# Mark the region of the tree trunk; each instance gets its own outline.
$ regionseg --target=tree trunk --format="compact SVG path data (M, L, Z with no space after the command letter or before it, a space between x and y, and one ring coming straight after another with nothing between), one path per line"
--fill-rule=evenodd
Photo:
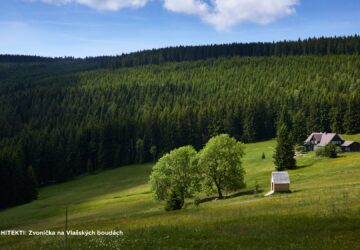
M218 185L216 185L217 187L218 193L218 197L219 199L223 199L223 197L221 189Z

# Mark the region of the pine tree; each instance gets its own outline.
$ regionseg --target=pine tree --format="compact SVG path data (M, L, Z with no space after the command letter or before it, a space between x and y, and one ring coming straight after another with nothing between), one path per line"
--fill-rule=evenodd
M16 180L15 169L6 158L9 156L7 154L5 159L0 159L0 209L3 208L9 207L15 205L16 191L15 182Z
M306 121L305 117L302 111L299 111L294 115L292 123L292 133L294 140L295 143L301 145L303 145L304 141L305 140L307 136Z
M86 168L88 173L93 173L94 172L94 168L91 160L89 158L87 161Z
M331 132L336 133L343 133L343 123L342 125L343 117L344 113L340 106L336 107L333 107L330 112L331 122Z
M273 157L277 172L278 171L282 171L286 169L292 169L296 167L296 161L294 157L295 153L293 141L291 134L290 134L288 129L285 124L280 124L278 128L277 135L277 144L275 153Z
M27 199L30 201L36 199L38 195L37 187L38 185L37 179L32 166L29 166L26 171L26 184L25 184L27 191Z
M136 147L136 160L135 158L136 163L143 163L144 161L144 140L139 138L140 139L137 139L135 147Z
M354 134L360 132L360 96L356 96L348 100L348 106L344 116L344 128L346 133L350 134Z
M247 142L253 142L255 139L256 134L255 129L255 124L253 112L249 109L244 116L243 127L242 141Z
M152 145L149 151L150 154L153 162L155 162L157 158L157 148L154 144L153 147Z

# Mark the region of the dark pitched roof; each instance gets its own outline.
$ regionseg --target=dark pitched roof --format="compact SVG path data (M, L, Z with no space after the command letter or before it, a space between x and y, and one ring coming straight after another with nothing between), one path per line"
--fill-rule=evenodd
M288 174L289 173L285 171L283 172L272 172L272 182L276 184L286 184L290 183L290 179Z

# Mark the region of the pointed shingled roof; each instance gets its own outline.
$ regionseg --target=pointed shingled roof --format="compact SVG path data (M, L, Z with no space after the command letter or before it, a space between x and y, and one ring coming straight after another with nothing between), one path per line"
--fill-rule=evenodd
M310 142L313 137L314 137L316 141L321 141L321 140L323 133L312 133L305 141L305 143Z
M322 135L320 143L319 142L318 146L325 146L331 142L336 135L342 140L343 140L342 138L339 134L333 133L323 133L323 135Z
M310 142L313 137L316 138L314 139L320 143L316 144L319 146L325 146L331 142L335 136L337 136L343 141L344 141L341 136L340 134L334 133L313 133L305 140L305 144Z

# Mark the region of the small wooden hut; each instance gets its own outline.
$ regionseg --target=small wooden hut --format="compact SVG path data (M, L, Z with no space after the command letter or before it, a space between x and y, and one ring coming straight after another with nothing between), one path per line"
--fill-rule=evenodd
M271 191L274 192L290 192L290 180L288 172L284 171L282 172L272 172L271 183Z

